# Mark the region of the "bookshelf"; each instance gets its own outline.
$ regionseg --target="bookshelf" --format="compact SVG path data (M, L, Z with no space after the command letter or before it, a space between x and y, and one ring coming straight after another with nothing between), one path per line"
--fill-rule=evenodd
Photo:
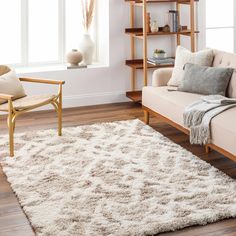
M130 5L130 28L125 28L125 33L130 37L131 53L131 59L126 60L125 64L130 67L131 73L131 90L126 92L126 96L130 99L135 102L141 102L142 95L141 91L136 89L137 75L137 70L143 70L143 86L147 86L148 80L148 70L169 67L173 67L173 64L157 65L153 65L147 62L148 57L147 53L148 45L148 37L158 37L170 35L171 36L175 36L177 45L181 45L181 35L184 36L190 37L191 49L194 53L196 45L196 34L200 32L195 30L195 3L199 0L126 0L124 1ZM162 4L164 3L174 3L176 9L179 13L179 18L181 14L181 4L189 5L190 11L189 15L190 25L190 29L186 29L176 32L164 32L160 26L159 31L154 33L152 32L148 32L147 25L147 6L151 5L152 8L158 4ZM135 28L135 7L142 7L143 28ZM143 58L136 58L136 49L135 44L136 40L143 40Z

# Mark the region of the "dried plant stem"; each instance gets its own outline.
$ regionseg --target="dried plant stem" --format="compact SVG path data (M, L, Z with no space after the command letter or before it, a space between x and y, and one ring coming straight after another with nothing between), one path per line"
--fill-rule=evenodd
M88 31L92 23L94 12L95 4L95 0L81 0L82 10L83 24L85 31Z

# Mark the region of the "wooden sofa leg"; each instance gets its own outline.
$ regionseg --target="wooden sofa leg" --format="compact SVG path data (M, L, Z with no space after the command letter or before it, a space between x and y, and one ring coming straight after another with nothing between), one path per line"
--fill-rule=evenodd
M149 122L150 116L148 111L144 110L144 120L145 124L147 124L148 126Z
M205 145L205 150L208 155L210 152L210 147L207 145Z

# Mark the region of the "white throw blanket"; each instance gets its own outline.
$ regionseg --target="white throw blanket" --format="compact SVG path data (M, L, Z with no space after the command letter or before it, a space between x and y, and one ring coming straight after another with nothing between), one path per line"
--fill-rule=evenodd
M211 139L211 132L210 127L211 121L214 117L223 112L231 108L236 107L236 99L229 98L219 95L211 95L202 97L199 101L193 103L186 107L183 115L184 123L185 127L190 128L190 144L204 144L210 143Z

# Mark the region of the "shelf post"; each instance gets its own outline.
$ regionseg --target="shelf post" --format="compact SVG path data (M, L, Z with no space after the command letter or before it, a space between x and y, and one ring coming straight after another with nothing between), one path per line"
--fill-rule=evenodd
M146 1L148 0L143 0L143 76L144 76L143 80L144 86L147 86L148 82L148 78L147 63L147 29L148 31L147 26L147 3Z
M191 34L190 32L191 36L191 51L194 52L195 52L196 48L195 47L195 16L194 3L195 5L194 0L190 0L190 20Z
M133 28L135 27L135 6L133 2L130 2L130 27ZM136 87L136 72L135 68L132 68L131 75L131 81L132 91L135 91ZM131 57L133 61L135 58L135 39L131 34L130 38L131 44Z
M180 9L181 11L180 7L181 9L180 5L181 6L177 0L176 5L176 9L178 12L178 16L179 22L180 24ZM177 45L178 47L181 43L181 37L180 39L181 35L179 34L175 35L177 36L176 40L177 38Z

